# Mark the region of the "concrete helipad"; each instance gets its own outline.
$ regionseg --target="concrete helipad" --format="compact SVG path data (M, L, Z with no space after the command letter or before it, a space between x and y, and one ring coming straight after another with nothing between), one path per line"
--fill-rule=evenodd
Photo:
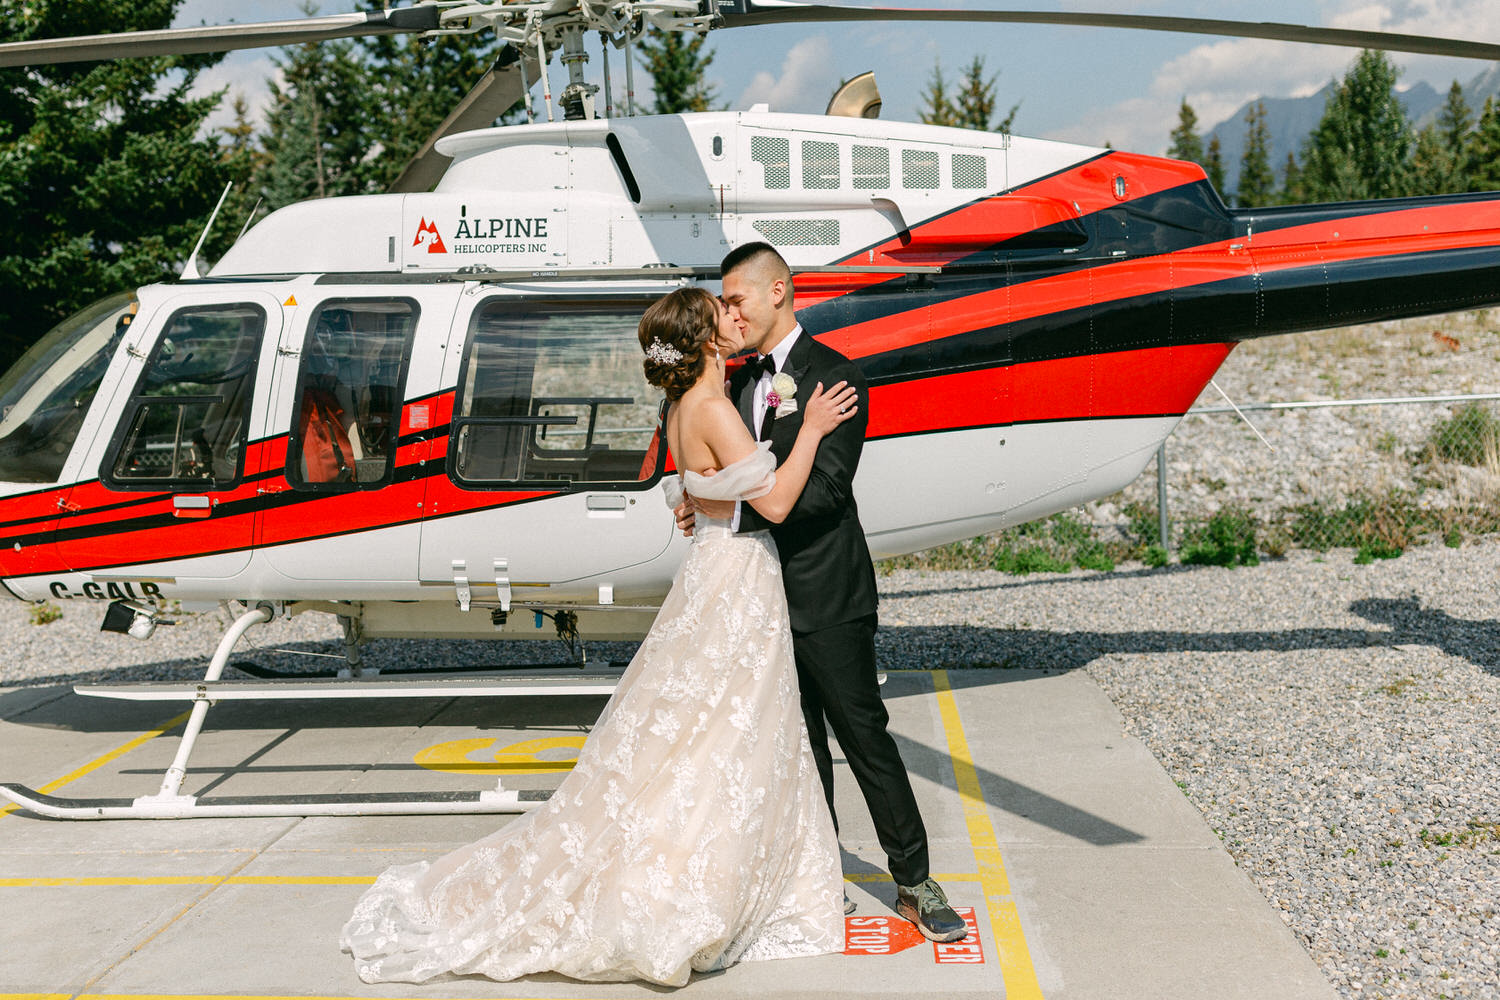
M891 673L884 694L932 839L933 871L977 931L964 945L938 947L917 937L891 910L895 894L853 779L842 768L838 785L846 878L859 910L848 921L846 955L743 965L692 980L684 992L705 997L985 997L1009 1000L1335 998L1312 961L1141 743L1122 734L1118 714L1086 674L1000 670ZM506 984L461 978L420 986L364 986L336 944L338 932L359 892L387 865L434 857L512 820L502 815L56 821L11 808L0 813L0 997L293 996L346 997L648 997L665 991L638 984L598 986L545 976ZM604 700L590 697L224 703L212 709L183 790L201 796L492 788L554 786ZM150 795L173 757L184 716L171 704L111 702L77 696L67 688L0 689L0 780L72 798Z

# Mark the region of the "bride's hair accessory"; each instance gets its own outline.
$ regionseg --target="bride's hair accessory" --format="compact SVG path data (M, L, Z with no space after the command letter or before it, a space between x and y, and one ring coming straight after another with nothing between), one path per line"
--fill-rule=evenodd
M681 362L684 356L683 352L677 348L666 343L657 337L654 336L644 352L647 359L660 364L669 365L675 365Z

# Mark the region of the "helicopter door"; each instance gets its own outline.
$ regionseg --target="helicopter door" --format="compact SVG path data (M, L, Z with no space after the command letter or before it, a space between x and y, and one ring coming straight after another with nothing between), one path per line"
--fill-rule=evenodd
M304 294L297 319L289 320L278 355L272 439L285 445L271 450L262 489L266 495L257 530L257 548L267 565L292 580L338 582L347 596L350 586L409 584L415 571L424 483L418 471L426 458L426 442L414 439L401 447L403 405L410 376L428 387L436 383L441 363L435 350L413 351L418 325L441 324L431 340L438 341L451 315L454 290L414 288L399 295L337 295L318 301Z
M154 313L166 321L148 330L131 353L123 381L132 388L97 467L99 480L80 484L71 491L65 509L73 516L57 530L57 550L65 565L76 571L106 571L112 567L150 563L153 575L173 576L179 585L197 579L225 579L243 570L249 563L255 489L249 480L258 469L246 467L252 418L265 410L263 381L257 375L274 349L282 317L278 304L267 296L237 293L226 303L222 289L213 301L201 294L174 298Z
M433 480L422 534L420 575L424 585L452 587L459 571L476 585L495 582L497 560L518 601L587 598L600 584L623 584L626 568L649 561L664 551L672 536L672 520L657 488L666 451L656 443L661 394L644 380L636 325L649 300L542 301L496 296L479 302L468 318L468 330L456 378L447 457L447 482Z

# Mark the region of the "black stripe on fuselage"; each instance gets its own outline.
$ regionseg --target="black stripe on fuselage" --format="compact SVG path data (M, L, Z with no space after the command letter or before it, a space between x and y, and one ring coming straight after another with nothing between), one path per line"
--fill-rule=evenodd
M1099 303L964 332L926 343L861 358L857 362L868 380L877 385L946 373L1093 354L1190 344L1217 343L1500 304L1500 249L1481 247L1333 262L1165 290L1147 295Z

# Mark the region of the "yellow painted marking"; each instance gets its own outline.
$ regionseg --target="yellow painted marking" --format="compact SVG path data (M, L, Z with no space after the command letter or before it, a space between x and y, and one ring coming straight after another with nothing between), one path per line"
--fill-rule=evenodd
M985 898L1005 986L1005 1000L1041 1000L1042 995L994 831L983 796L982 788L968 746L947 671L934 669L932 676L937 700L968 830L979 870L979 878Z
M375 876L250 876L238 875L226 876L203 875L199 876L94 876L72 877L0 877L0 888L77 887L127 887L183 885L366 885L375 883Z
M290 295L284 303L284 307L294 307L298 305L294 295Z
M507 745L492 753L489 760L475 760L472 756L491 747L496 738L472 738L449 741L426 748L415 755L414 762L423 768L450 773L523 774L561 773L572 770L586 737L579 735L534 738Z
M190 716L190 709L178 715L106 754L84 765L70 773L41 787L38 791L44 794L48 794L92 772L182 723ZM0 817L21 807L9 802L0 811Z
M37 993L0 993L0 1000L365 1000L370 995L264 995L230 994L166 994L154 992L149 994ZM419 996L421 1000L459 1000L459 998L446 998L421 994L414 996L413 1000ZM579 998L553 997L548 1000L583 1000ZM391 1000L403 1000L398 997Z
M287 886L323 885L367 885L375 883L375 876L352 875L336 876L293 875L287 876L232 876L198 875L194 876L85 876L63 877L0 877L0 888L113 887L140 887L182 885L258 885ZM932 877L941 883L983 882L983 875L968 873L935 873ZM890 875L883 873L857 873L845 875L845 882L856 883L892 882Z

